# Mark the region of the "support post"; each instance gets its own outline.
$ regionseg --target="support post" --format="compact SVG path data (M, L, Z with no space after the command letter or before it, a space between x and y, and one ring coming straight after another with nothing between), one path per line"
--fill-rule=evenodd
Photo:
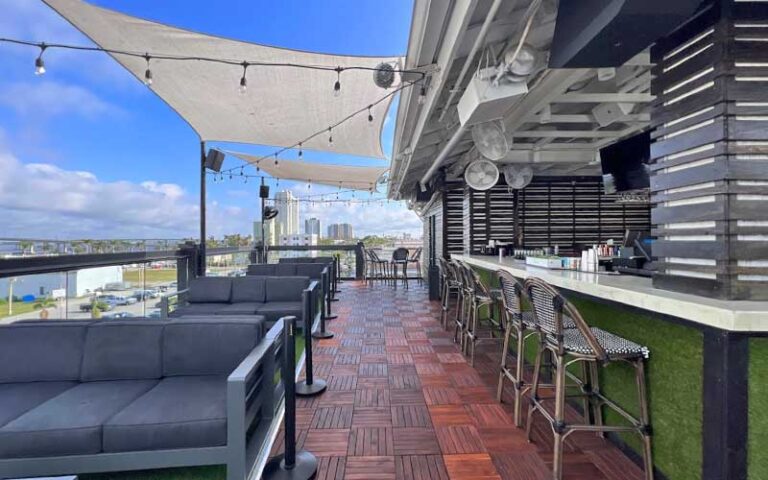
M322 286L321 299L320 297L321 312L320 327L318 331L312 333L312 337L318 339L326 339L334 337L334 333L326 330L326 320L334 319L338 317L328 315L326 311L326 300L329 294L329 274L327 268L321 275ZM317 299L312 299L313 305L317 305ZM331 307L329 303L327 307Z
M200 145L200 242L199 257L197 273L198 276L205 276L207 260L206 257L206 169L205 162L206 158L205 151L205 142L201 140Z
M313 373L312 334L312 330L315 308L312 304L314 300L309 290L304 290L302 298L302 302L304 309L305 324L304 327L305 349L305 380L300 382L296 386L296 395L301 396L313 396L322 393L327 387L326 381L322 379L315 379Z
M365 261L363 252L364 244L360 241L356 243L355 252L355 280L363 280L365 273Z
M315 477L318 467L318 459L312 454L304 450L296 452L296 399L295 370L295 344L296 316L282 317L284 332L284 344L283 348L284 354L282 377L285 389L285 450L283 454L272 458L266 465L262 476L263 480L308 480Z
M339 317L333 314L331 309L332 303L331 290L330 277L331 273L326 272L323 277L323 293L324 291L322 306L323 304L323 309L322 314L324 320L333 320Z

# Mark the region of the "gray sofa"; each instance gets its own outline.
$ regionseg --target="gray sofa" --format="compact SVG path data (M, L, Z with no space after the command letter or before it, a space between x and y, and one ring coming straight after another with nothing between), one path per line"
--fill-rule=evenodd
M265 317L267 328L271 327L279 318L290 315L298 317L300 326L304 324L304 291L308 289L313 296L316 282L311 282L309 277L266 277L247 276L243 277L202 277L191 280L187 289L163 296L161 300L161 316L174 318L192 316L227 316L260 315ZM170 301L175 296L179 297L176 307L172 312Z
M328 265L323 263L273 263L269 264L250 264L247 268L247 275L254 276L306 276L313 280L320 280L324 271L328 270Z
M257 457L248 453L267 450L267 432L276 428L275 408L283 392L274 380L282 338L282 321L266 333L263 319L243 320L226 319L157 321L147 320L97 322L27 323L0 327L0 479L185 466L226 464L228 480L243 480L257 464Z

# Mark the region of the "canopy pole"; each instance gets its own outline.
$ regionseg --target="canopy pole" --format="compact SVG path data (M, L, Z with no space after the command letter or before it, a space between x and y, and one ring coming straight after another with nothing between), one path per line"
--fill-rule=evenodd
M261 182L260 196L261 204L261 263L268 264L267 257L267 245L265 235L265 220L264 216L265 210L265 203L266 199L263 193L264 188L265 184L265 179L262 175Z
M207 259L206 258L206 165L205 142L201 140L200 145L200 242L198 268L197 275L200 276L205 276Z

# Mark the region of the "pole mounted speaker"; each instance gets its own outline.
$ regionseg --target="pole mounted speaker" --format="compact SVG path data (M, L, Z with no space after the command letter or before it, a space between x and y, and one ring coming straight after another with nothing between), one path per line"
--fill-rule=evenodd
M223 164L225 157L224 153L216 149L209 149L205 159L205 167L215 172L219 172Z
M260 188L259 193L259 197L263 199L265 199L269 198L269 186L267 185L261 185Z
M265 206L263 212L263 220L270 220L274 218L278 215L279 211L275 208L270 206Z

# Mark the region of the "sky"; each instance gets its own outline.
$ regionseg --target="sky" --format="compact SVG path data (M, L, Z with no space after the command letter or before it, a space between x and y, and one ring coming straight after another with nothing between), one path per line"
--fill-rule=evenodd
M84 238L182 238L198 236L199 139L190 127L138 80L103 53L50 50L44 55L47 73L39 78L33 74L37 48L0 44L0 214L1 236L61 239ZM250 42L328 53L360 55L403 55L406 50L412 10L412 0L367 1L353 0L218 0L90 0L94 4L174 26ZM352 223L358 234L420 234L421 224L417 216L398 202L364 205L302 205L301 217L319 217L324 226L339 222ZM89 41L39 0L0 0L0 36L40 42L88 45ZM253 221L258 219L258 184L239 181L208 182L208 234L220 237L226 234L251 234ZM387 161L318 153L311 157L319 161L363 165L387 165ZM391 155L396 104L395 100L386 119L381 143L389 159ZM300 196L308 193L306 184L282 181L279 189L290 189ZM275 148L236 145L236 150L264 155ZM311 193L336 192L335 188L312 185ZM223 168L239 165L237 159L228 159ZM368 193L357 193L354 199L371 198Z

